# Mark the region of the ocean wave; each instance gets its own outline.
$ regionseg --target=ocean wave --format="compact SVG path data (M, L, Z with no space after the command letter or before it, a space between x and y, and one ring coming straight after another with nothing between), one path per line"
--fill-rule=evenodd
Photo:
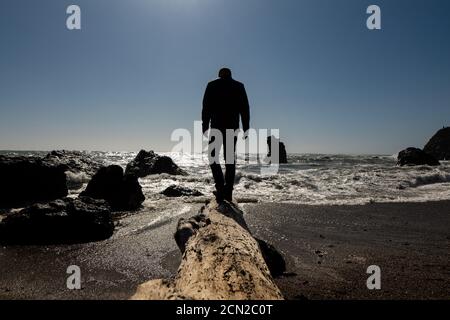
M87 174L83 172L75 173L70 171L66 171L65 173L66 177L66 182L68 189L72 190L76 190L82 188L85 183L89 182L90 178Z
M427 175L420 176L409 182L410 187L414 187L413 188L422 186L427 185L433 184L446 183L450 182L450 174L439 172L440 173L435 173Z
M438 167L421 166L413 167L397 167L395 160L390 156L378 155L308 155L288 154L290 163L282 166L277 174L261 175L261 165L238 163L236 177L235 194L238 199L256 199L262 202L287 202L309 204L358 204L374 202L393 202L446 200L450 199L450 161L445 161ZM209 166L205 164L203 155L186 155L167 153L161 153L173 158L175 162L188 172L188 176L173 176L166 174L148 176L139 180L148 203L162 201L178 201L166 198L159 193L169 186L175 184L200 191L207 197L213 196L214 184ZM96 152L88 155L106 164L117 164L123 167L137 154L130 152ZM75 196L89 180L89 176L82 173L78 174L66 172L68 187Z

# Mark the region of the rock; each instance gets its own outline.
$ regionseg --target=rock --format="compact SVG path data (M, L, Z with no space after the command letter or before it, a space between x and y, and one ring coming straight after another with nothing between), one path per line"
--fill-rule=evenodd
M274 246L268 243L263 240L255 238L258 243L264 259L273 277L277 277L282 275L286 270L286 263L282 255L278 252Z
M439 161L432 156L421 150L421 149L411 147L399 152L397 160L397 165L403 166L408 165L426 165L433 166L440 165Z
M103 162L93 157L90 153L77 151L72 151L61 150L57 151L52 151L46 155L43 159L44 162L64 167L66 174L67 187L72 190L80 189L85 183L89 182L90 178L97 172L99 168L103 166Z
M171 185L163 191L160 193L168 197L180 197L184 196L195 197L202 196L203 194L197 190L191 189L184 187L175 185Z
M437 132L424 147L424 151L439 160L450 160L450 127L445 127Z
M77 199L67 198L57 200L44 204L35 204L20 211L9 215L0 222L0 243L5 244L69 244L103 240L108 238L113 234L114 228L109 205L105 200L95 200L90 198L82 197Z
M145 198L137 177L131 174L124 175L123 170L120 166L114 165L100 168L92 178L85 190L80 195L98 199L102 199L107 200L113 210L134 210L140 207Z
M52 151L45 156L44 161L50 163L57 165L65 166L66 171L69 171L73 173L79 173L83 172L90 176L94 175L98 169L104 165L101 161L97 160L90 154L86 152L74 151L58 150L60 151Z
M159 174L166 173L172 175L186 175L186 172L179 168L173 161L170 157L158 155L152 151L141 150L138 154L133 161L132 161L127 165L125 173L128 174L133 174L139 177L143 177L154 174Z
M17 207L22 207L37 202L53 200L67 196L68 192L66 181L65 169L63 166L46 162L39 158L35 157L18 157L0 156L0 207L6 208Z
M273 163L286 164L287 162L287 154L286 149L284 143L280 141L280 140L273 136L271 136L267 138L268 150L269 148L268 155L267 155L270 159L272 152L271 148L272 144L272 140L273 138L273 142L276 143L278 142L279 146L279 161L270 161Z
M186 221L181 219L174 237L183 254L183 257L176 276L170 279L164 279L152 280L139 286L132 299L137 300L156 299L161 300L172 299L207 300L282 300L283 296L273 279L261 252L260 246L250 233L247 227L241 210L233 203L218 204L213 200L200 214Z

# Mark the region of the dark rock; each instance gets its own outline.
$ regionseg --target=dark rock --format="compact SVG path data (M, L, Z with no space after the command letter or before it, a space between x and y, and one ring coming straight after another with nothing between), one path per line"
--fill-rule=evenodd
M433 166L440 165L439 161L432 156L428 154L420 149L411 147L399 152L397 160L397 165L403 166L408 165L426 165Z
M159 174L166 173L172 175L186 175L186 172L179 168L173 161L170 157L158 155L152 151L141 150L138 154L135 159L128 164L126 168L126 174L133 174L139 177L143 177L154 174Z
M105 200L96 200L84 197L76 199L68 198L58 200L44 204L35 204L20 211L10 215L3 219L0 224L0 243L5 244L58 244L79 243L102 240L109 238L113 234L114 228L109 205Z
M278 143L279 147L279 158L277 163L276 159L271 159L271 163L275 163L283 164L287 163L287 154L286 149L284 143L280 141L280 140L273 136L271 136L267 138L267 142L269 151L267 156L270 158L272 153L272 141L273 139L273 143Z
M446 127L438 131L430 140L424 147L424 151L439 160L450 160L450 127Z
M191 189L184 187L175 185L171 185L163 191L160 193L168 197L179 197L186 196L195 197L202 196L203 194L197 190Z
M52 151L45 156L44 161L55 165L64 166L65 170L75 173L79 173L83 172L90 176L94 175L98 170L98 169L104 165L100 160L96 160L92 155L86 152L74 151L59 150L57 151Z
M96 173L99 168L103 166L103 162L95 158L90 153L77 151L72 151L60 150L58 151L52 151L46 155L43 159L46 163L49 163L63 167L66 172L66 180L68 188L72 190L80 189L85 183L89 182L90 178Z
M255 238L258 243L264 259L273 277L277 277L282 275L286 270L286 263L282 255L277 251L275 247L268 243L263 240Z
M140 207L145 198L137 177L131 174L124 175L123 170L120 166L114 165L100 168L90 181L85 191L82 192L81 195L97 199L102 199L107 200L113 210L134 210Z
M65 168L60 165L48 163L37 157L18 157L0 156L0 175L1 179L0 186L0 207L6 208L15 207L22 207L37 202L53 200L67 196L68 192L66 181Z

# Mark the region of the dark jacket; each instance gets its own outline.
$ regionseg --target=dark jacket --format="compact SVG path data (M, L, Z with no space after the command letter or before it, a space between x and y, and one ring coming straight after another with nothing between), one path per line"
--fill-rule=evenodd
M229 129L239 129L239 115L242 120L243 130L246 131L249 129L250 114L249 113L249 104L245 88L243 84L231 78L227 79L218 79L213 81L208 84L204 95L202 115L202 122L203 132L207 131L209 127L220 130Z

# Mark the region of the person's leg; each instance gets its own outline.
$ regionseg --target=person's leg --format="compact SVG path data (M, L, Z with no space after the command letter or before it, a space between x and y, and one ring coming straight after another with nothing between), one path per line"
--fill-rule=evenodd
M235 164L228 164L230 165L226 165L225 182L224 190L225 194L225 200L232 201L232 195L234 186L235 174L236 169L235 168Z
M225 195L225 186L223 173L220 164L211 164L210 166L213 176L215 183L216 193L215 191L216 200L221 201L224 199Z
M215 153L220 154L220 146L214 146L215 137L211 137L209 144L210 166L215 184L216 191L215 194L217 202L223 201L225 192L225 184L224 177L220 163Z
M228 139L233 139L232 150L228 156L229 158L227 162L227 148L226 146L227 144L225 140L224 147L224 155L226 164L225 166L226 172L225 170L225 175L224 196L226 201L232 201L232 195L234 187L235 174L236 170L236 151L235 153L237 138L233 136Z

